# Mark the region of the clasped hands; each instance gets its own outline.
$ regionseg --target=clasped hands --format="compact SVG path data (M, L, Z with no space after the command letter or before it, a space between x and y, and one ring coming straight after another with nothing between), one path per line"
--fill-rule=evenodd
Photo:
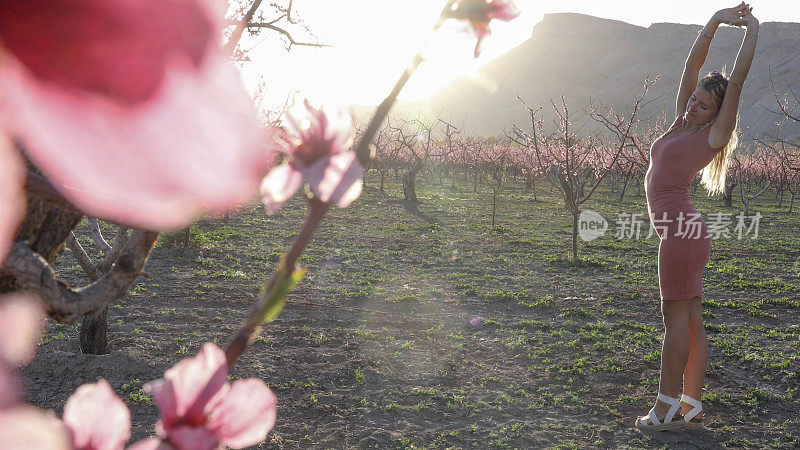
M750 28L759 24L758 20L752 14L752 7L744 2L743 2L735 7L722 9L715 13L714 17L718 22L734 26L743 26Z

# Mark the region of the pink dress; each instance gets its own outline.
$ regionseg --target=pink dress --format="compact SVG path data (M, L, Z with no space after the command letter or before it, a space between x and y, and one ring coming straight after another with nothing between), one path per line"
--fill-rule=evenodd
M676 136L679 131L672 132L684 123L683 117L678 117L667 132L654 141L650 149L650 163L645 178L645 189L651 225L659 236L658 269L661 301L683 300L703 296L702 278L703 270L710 256L711 240L705 223L693 206L689 194L690 185L696 174L706 166L721 149L713 149L708 142L710 127Z

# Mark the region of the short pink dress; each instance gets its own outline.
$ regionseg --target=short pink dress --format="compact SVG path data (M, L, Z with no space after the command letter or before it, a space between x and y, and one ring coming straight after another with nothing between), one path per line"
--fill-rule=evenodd
M711 239L705 223L693 206L689 194L689 189L694 178L723 148L713 149L708 142L710 127L676 136L677 132L669 134L684 124L684 117L678 117L667 132L654 141L650 149L650 162L645 178L645 189L649 216L653 227L659 237L658 268L660 295L662 301L684 300L703 296L702 274L710 255Z

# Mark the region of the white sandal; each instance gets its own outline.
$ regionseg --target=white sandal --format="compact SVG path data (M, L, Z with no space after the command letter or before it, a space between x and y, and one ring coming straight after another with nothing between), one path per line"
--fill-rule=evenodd
M636 427L643 430L660 431L685 427L686 421L682 416L678 415L679 419L675 419L676 414L680 410L681 404L677 398L667 396L659 392L656 399L671 406L665 416L663 421L659 420L655 412L655 407L651 408L647 416L638 417L635 423Z
M703 426L703 418L696 418L697 415L703 411L702 402L698 400L688 396L686 394L682 394L681 398L681 402L685 403L691 406L693 408L684 415L684 419L686 422L686 426L694 428L701 427Z

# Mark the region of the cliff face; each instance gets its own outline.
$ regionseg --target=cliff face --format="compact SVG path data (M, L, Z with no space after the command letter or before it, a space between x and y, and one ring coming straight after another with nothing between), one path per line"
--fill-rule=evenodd
M544 112L551 111L550 98L557 100L563 93L572 111L586 111L589 98L620 107L630 106L640 93L645 77L659 75L660 79L647 96L650 101L643 114L652 118L665 108L672 115L680 76L688 53L701 26L658 23L647 28L616 21L569 13L546 15L542 22L536 25L529 40L481 68L481 80L459 79L426 105L403 105L401 109L414 111L421 108L437 112L442 109L444 116L459 123L464 121L467 130L479 135L497 135L510 128L512 123L525 124L529 121L525 110L516 99L517 94L532 106L544 105ZM770 22L761 25L758 48L740 103L741 125L747 137L777 133L775 123L780 117L768 111L777 109L770 84L770 69L779 93L787 92L787 83L800 92L800 24ZM731 70L743 35L743 29L724 27L718 30L701 74L714 70ZM800 125L783 126L783 136L800 136Z

